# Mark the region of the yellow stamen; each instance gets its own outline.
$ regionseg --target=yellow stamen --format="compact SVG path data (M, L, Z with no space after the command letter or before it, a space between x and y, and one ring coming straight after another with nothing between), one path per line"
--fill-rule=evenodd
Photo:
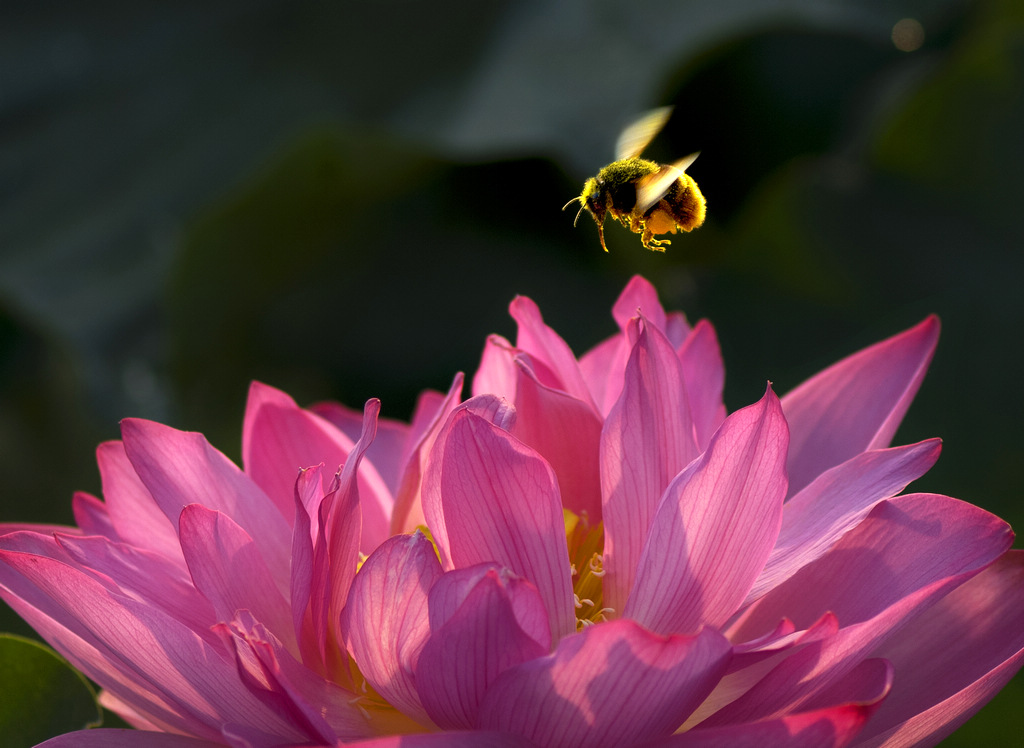
M604 574L602 553L603 549L603 525L599 524L595 527L591 527L586 512L577 515L569 510L563 509L574 592L574 603L576 608L577 630L593 624L607 620L614 611L602 606L603 598L603 587L602 578Z

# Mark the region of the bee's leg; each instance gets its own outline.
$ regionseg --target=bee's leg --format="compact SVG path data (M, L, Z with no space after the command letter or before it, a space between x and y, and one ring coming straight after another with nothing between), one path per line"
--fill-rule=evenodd
M658 240L653 238L654 236L653 231L644 223L642 226L642 234L641 239L644 247L652 251L665 252L663 245L669 245L672 243L668 240Z

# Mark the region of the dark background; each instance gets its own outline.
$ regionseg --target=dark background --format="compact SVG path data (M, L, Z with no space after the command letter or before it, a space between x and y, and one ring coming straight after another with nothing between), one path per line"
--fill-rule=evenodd
M640 272L657 285L666 306L713 319L724 347L729 409L753 402L770 378L780 394L842 356L939 313L944 330L933 366L896 442L943 436L943 459L914 489L946 493L982 505L1022 528L1021 354L1024 186L1024 6L1015 0L841 1L480 2L476 0L350 3L223 0L217 3L5 2L0 14L0 518L69 523L72 490L100 491L92 450L130 414L205 433L216 446L237 459L246 389L253 378L284 388L302 404L332 398L356 406L380 396L386 416L406 419L421 388L446 388L455 370L474 371L487 333L515 334L505 307L517 292L537 300L547 320L580 353L612 332L610 304L630 276ZM646 154L661 161L702 150L691 172L709 200L705 227L675 238L665 255L646 252L636 236L609 224L606 255L591 221L558 210L610 156L617 131L638 112L675 103L675 116ZM1021 677L946 745L1009 745L1024 732ZM893 42L893 26L907 17L921 24L924 45L904 52ZM0 628L21 630L4 610Z

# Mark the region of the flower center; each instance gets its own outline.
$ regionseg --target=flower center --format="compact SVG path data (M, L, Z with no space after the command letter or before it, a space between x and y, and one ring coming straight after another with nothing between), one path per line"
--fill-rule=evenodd
M563 509L569 555L571 565L576 614L576 629L580 630L589 625L605 621L613 611L603 607L603 525L599 524L595 527L591 527L586 512L577 515L569 510Z

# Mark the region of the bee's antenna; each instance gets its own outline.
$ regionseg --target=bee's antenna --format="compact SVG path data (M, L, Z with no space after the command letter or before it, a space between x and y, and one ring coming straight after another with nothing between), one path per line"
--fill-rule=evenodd
M581 206L574 219L573 227L576 227L579 217L582 213L586 206L583 196L579 196L570 200L563 206L562 210L564 211L570 205L574 202L580 202Z

